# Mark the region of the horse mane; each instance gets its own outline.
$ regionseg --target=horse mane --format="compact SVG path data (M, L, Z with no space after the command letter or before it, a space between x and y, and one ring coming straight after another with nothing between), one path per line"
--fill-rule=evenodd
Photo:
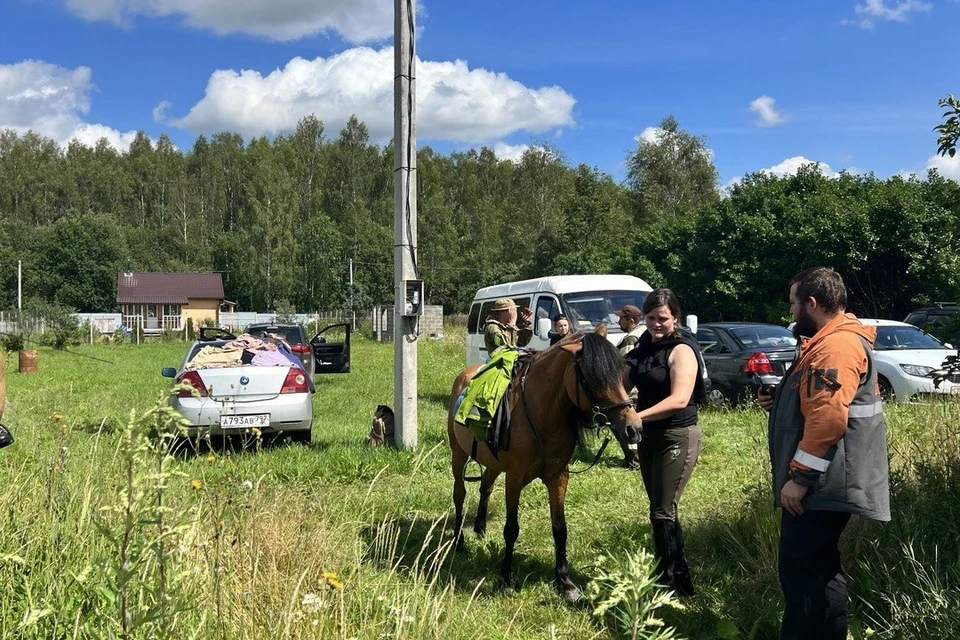
M603 336L593 333L585 333L583 337L583 348L580 355L581 369L590 387L597 390L618 387L622 382L622 372L626 363L621 353Z

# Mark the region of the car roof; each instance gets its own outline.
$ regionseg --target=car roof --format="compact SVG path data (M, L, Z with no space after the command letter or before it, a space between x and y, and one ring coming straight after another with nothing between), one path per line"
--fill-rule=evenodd
M772 323L748 322L710 322L708 323L699 323L698 328L706 327L711 328L719 328L728 329L742 327L774 327L786 330L786 328Z
M857 319L862 323L860 324L878 326L899 326L916 328L915 325L899 321L883 319L859 318Z
M960 313L960 305L953 303L945 303L932 306L922 307L911 311L910 313L925 312L929 313L932 312L955 312Z

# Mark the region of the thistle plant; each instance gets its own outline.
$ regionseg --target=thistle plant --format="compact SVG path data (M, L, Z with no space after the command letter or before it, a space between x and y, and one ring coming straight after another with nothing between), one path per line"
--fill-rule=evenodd
M101 509L96 527L114 553L101 559L99 566L103 573L99 592L109 606L103 609L113 612L100 621L100 630L118 638L159 637L190 637L182 622L182 614L190 609L191 594L197 587L194 574L186 567L185 556L198 529L199 514L195 510L179 511L169 504L167 499L171 484L186 476L174 466L175 460L169 453L171 441L185 424L184 419L161 398L154 406L141 415L131 412L129 421L121 436L118 452L123 479L115 502Z

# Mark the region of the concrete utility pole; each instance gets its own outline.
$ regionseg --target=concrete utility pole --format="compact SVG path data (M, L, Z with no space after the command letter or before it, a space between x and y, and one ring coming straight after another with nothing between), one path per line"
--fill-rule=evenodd
M395 165L394 178L395 194L394 243L395 294L394 315L394 377L395 443L402 448L413 448L417 446L418 344L419 317L404 315L407 293L404 281L418 278L417 269L416 143L415 128L415 41L414 36L415 0L394 0L395 12L395 118L394 125Z

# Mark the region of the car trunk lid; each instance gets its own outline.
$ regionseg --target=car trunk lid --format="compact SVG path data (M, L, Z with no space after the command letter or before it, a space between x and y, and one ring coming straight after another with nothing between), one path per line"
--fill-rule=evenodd
M219 402L259 402L272 399L280 395L286 377L292 367L280 366L259 366L244 365L228 367L197 369L210 397Z

